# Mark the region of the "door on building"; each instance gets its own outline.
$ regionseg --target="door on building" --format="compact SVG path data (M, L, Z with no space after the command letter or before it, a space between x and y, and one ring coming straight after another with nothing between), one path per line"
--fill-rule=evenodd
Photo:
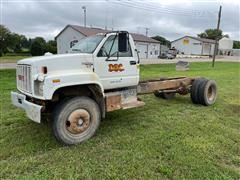
M131 47L129 45L129 48L127 52L122 53L118 52L118 37L114 35L113 35L108 37L108 38L99 51L96 58L94 58L94 70L98 75L104 87L104 89L108 89L124 87L130 86L137 85L139 80L139 70L138 65L135 58L133 56L133 51ZM110 54L110 57L107 56Z
M204 43L203 46L203 55L211 55L211 45L206 43Z
M148 53L147 55L148 51L148 45L146 44L142 44L136 43L136 47L139 53L139 57L145 59L149 57L147 57Z

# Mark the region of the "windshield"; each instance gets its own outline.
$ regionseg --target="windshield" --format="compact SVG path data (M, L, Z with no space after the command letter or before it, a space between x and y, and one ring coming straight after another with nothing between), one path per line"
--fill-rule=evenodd
M103 35L94 35L96 36L92 36L82 39L70 49L75 52L76 50L76 52L87 53L93 53L96 48L101 41L104 37Z

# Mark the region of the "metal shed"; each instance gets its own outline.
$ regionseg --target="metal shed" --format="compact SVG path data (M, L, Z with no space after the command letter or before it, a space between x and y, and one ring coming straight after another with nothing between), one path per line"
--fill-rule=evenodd
M201 38L189 36L185 36L171 42L171 46L172 48L174 47L179 53L191 55L213 55L214 51L214 46L215 41L210 39Z

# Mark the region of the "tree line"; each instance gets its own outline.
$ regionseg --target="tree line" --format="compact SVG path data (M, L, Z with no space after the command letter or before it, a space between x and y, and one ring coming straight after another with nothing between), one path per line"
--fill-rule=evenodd
M42 37L31 38L27 38L26 36L12 32L6 27L4 25L0 25L0 56L4 55L5 54L16 54L27 55L38 56L42 55L46 52L50 52L54 54L58 53L57 52L57 44L55 40L51 40L47 41Z

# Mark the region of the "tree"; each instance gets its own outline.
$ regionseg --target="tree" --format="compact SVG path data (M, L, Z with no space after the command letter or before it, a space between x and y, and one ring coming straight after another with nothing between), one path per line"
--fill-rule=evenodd
M150 37L158 41L161 41L159 42L163 45L167 45L165 46L170 47L171 46L171 42L165 38L161 36L153 36L155 37Z
M9 48L15 52L16 53L21 52L22 50L22 39L27 37L23 36L25 35L21 35L14 33L12 33L10 37L11 45L9 45Z
M8 47L11 43L10 39L9 39L11 35L11 34L10 30L3 25L0 24L0 56L4 53L8 52Z
M48 52L55 54L57 53L57 44L55 40L50 40L46 43L45 50L43 51Z
M56 41L52 40L46 42L44 38L40 37L37 37L33 39L28 39L23 35L15 33L13 33L7 28L3 25L0 25L0 55L1 57L3 53L10 52L16 52L14 53L22 52L24 47L26 50L30 49L30 51L33 56L42 55L46 52L56 53L57 51L57 45Z
M11 52L21 52L23 47L24 47L24 43L26 43L28 41L26 37L24 35L20 35L16 33L12 33L9 29L2 25L0 25L0 56L2 53Z
M55 54L57 53L57 44L55 40L50 40L47 42L43 39L45 38L39 37L34 38L36 39L29 39L29 42L31 42L31 46L30 51L33 56L38 56L42 55L47 52L49 52Z
M41 37L36 37L35 39L31 40L32 42L30 49L30 51L33 57L34 56L40 56L44 54L45 52L46 41Z
M233 44L233 49L240 49L240 41L234 41Z
M213 39L213 40L216 39L217 36L217 39L220 39L224 37L228 37L229 39L229 35L228 34L224 35L223 34L222 30L212 29L207 29L202 33L198 34L198 37L202 38Z
M21 38L21 44L23 48L30 49L31 43L29 38L28 40L25 36Z

